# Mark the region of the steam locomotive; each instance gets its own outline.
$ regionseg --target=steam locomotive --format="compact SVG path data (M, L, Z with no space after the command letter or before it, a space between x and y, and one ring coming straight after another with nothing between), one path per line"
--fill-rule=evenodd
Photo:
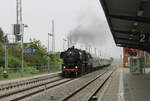
M97 58L93 58L90 53L87 52L83 50L81 50L74 48L74 46L72 47L67 49L66 51L62 52L61 51L60 57L63 61L62 68L62 73L63 77L73 76L77 77L77 76L89 73L95 70L99 69L103 67L108 66L111 64L111 60L101 59Z

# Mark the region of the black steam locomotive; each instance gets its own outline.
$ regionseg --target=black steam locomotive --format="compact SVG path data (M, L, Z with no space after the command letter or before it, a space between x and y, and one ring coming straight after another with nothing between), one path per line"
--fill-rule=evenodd
M60 57L63 61L62 68L62 75L65 77L69 76L73 76L77 77L77 76L85 74L93 71L94 70L98 69L102 67L107 66L111 64L111 61L110 60L106 60L97 58L93 58L90 53L87 52L83 50L81 50L74 48L74 46L70 48L67 48L69 49L63 52L61 52Z

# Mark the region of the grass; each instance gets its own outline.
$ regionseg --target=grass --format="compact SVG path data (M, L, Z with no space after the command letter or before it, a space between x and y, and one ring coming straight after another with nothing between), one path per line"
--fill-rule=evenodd
M22 74L21 72L11 73L9 74L7 78L4 78L2 74L0 77L0 80L15 79L15 78L28 77L38 75L47 73L51 73L60 71L60 69L58 68L57 68L50 69L50 72L42 72L38 71L40 72L34 73L25 72Z

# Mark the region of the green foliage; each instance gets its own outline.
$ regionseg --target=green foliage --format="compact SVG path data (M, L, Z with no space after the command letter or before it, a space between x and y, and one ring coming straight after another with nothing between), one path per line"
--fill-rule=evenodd
M2 47L0 45L0 67L3 67L4 65L4 51Z
M19 41L21 40L21 35L16 35L16 40Z
M39 66L48 64L47 63L47 52L45 46L42 45L40 41L41 40L36 40L34 39L33 41L29 43L26 47L26 49L31 48L36 50L36 53L35 54L25 55L25 59L28 65L34 65Z
M0 67L3 67L4 65L4 51L3 47L4 41L4 33L2 29L0 27Z
M8 77L9 79L14 78L22 77L21 73L17 72L18 73L12 73L8 75Z
M32 48L37 50L37 54L40 55L45 55L47 53L46 50L45 46L41 44L41 41L40 40L36 40L34 39L33 41L29 43L28 48Z
M11 55L8 57L9 64L8 67L10 68L14 68L21 67L21 59L18 58Z
M39 73L39 69L38 71L35 67L26 67L25 69L24 67L24 72L28 74L35 74Z
M4 33L2 29L0 27L0 43L3 43L4 41Z
M34 39L33 41L29 43L25 43L24 45L24 49L28 49L31 48L36 50L36 53L34 54L24 54L24 71L22 75L21 70L21 53L22 51L20 45L16 44L9 44L8 49L8 63L9 71L8 69L9 74L8 78L13 78L20 77L28 75L31 75L43 72L47 72L48 66L47 68L48 58L50 62L50 71L48 72L53 72L61 70L61 67L62 61L59 56L60 56L60 52L59 54L58 52L51 55L51 57L49 57L46 49L44 45L38 40L36 40ZM5 61L4 52L4 48L3 44L0 44L0 69L4 67L4 59Z
M61 66L63 62L60 58L60 53L56 53L54 54L53 54L50 60L51 71L52 70L58 70L56 71L61 70Z
M47 58L46 53L47 55L46 49L41 43L39 40L33 40L32 42L25 44L24 43L24 48L27 49L29 48L36 49L36 53L34 54L24 54L24 66L42 66L47 65ZM20 67L21 65L21 48L17 46L19 45L11 45L13 46L9 47L9 53L8 51L9 55L9 67L12 68Z

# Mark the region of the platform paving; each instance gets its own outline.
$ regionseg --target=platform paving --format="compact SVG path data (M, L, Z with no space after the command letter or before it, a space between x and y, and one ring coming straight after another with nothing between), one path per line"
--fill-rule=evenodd
M150 69L146 69L146 73L141 75L139 74L134 74L134 75L129 72L129 69L123 69L123 74L124 72L123 76L124 86L124 97L125 101L150 101L150 73L149 71Z
M111 84L109 85L100 101L150 101L150 69L146 69L146 73L144 74L132 74L129 72L129 68L120 68L117 72L113 77Z

